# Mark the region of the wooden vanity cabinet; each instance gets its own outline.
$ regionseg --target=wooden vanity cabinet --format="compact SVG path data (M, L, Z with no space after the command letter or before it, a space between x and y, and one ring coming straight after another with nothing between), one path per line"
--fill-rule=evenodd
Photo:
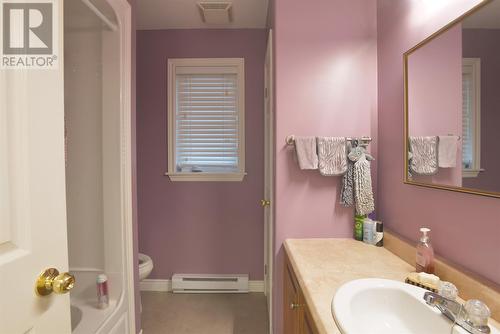
M289 334L317 334L319 333L315 325L299 284L296 278L295 274L287 256L285 254L284 277L284 289L283 293L284 299L283 313L284 321L284 333Z

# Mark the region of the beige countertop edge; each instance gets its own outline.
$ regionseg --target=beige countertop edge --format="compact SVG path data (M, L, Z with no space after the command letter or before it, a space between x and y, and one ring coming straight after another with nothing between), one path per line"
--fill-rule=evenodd
M341 333L335 321L330 309L330 305L328 305L328 316L326 310L326 305L317 300L319 296L315 296L307 279L311 280L312 272L304 273L303 262L301 266L298 262L297 258L304 260L304 254L297 254L304 245L313 246L323 242L326 247L322 249L327 252L326 248L341 244L346 248L350 247L360 252L365 252L371 256L375 255L384 258L383 264L377 269L367 269L365 265L361 263L360 267L349 264L350 270L343 272L348 276L352 274L352 279L364 277L378 277L399 280L403 281L406 276L409 272L414 270L413 266L404 261L404 257L400 257L384 247L376 247L351 239L330 238L326 239L314 238L316 239L287 239L284 243L284 248L297 279L311 314L320 333L333 334ZM325 276L342 275L342 270L333 271L325 264ZM490 324L500 329L500 324L496 321L490 318ZM330 262L332 266L339 263ZM334 287L335 291L341 284ZM310 252L305 256L311 256ZM309 278L303 278L307 275ZM392 262L387 264L384 262Z

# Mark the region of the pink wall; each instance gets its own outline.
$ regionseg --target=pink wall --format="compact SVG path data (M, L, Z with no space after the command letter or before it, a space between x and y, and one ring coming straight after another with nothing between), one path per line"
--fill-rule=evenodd
M138 73L137 107L139 238L140 251L152 257L155 267L150 278L170 278L173 273L250 273L250 279L263 280L263 213L260 202L263 191L263 86L264 62L267 38L266 30L182 30L138 31L137 63ZM190 57L245 57L246 130L246 170L248 174L242 182L172 182L164 174L167 168L167 99L166 66L168 58L185 58Z
M462 135L462 39L461 26L457 25L411 54L408 60L409 131L409 136L434 136L451 134ZM433 176L422 176L414 175L415 181L441 184L453 186L462 186L461 154L457 154L457 168L440 168L438 174Z
M498 144L500 140L498 133L498 126L500 123L500 96L499 92L500 82L500 45L498 42L500 39L500 29L465 29L463 33L463 51L464 57L477 57L481 58L481 167L486 170L480 173L477 178L464 178L463 182L464 186L478 189L494 191L500 191L500 177L498 173L500 170L500 156L498 148Z
M500 284L500 263L498 257L498 246L500 239L500 201L497 199L412 186L403 184L403 89L402 54L423 39L479 2L479 0L441 1L379 0L377 4L378 32L378 105L379 113L378 206L379 218L383 220L386 226L403 236L415 241L418 237L418 228L424 224L432 229L432 239L435 250L438 254L495 282Z
M375 138L371 150L376 155L376 93L377 89L376 72L376 0L354 0L350 1L330 0L317 0L312 6L308 1L290 0L276 0L274 17L276 124L275 218L275 246L276 256L274 278L274 333L282 333L282 284L283 256L282 243L287 238L330 237L351 237L353 229L353 210L344 208L338 203L341 177L323 177L316 171L300 171L293 158L294 151L285 145L285 137L290 134L299 135L354 136L370 135Z

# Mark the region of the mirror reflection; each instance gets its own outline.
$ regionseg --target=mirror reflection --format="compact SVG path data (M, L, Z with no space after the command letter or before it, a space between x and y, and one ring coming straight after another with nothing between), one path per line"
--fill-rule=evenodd
M408 171L407 180L428 184L471 189L487 192L500 192L500 121L500 0L493 0L412 51L407 55L407 102L408 136L407 140L408 154Z

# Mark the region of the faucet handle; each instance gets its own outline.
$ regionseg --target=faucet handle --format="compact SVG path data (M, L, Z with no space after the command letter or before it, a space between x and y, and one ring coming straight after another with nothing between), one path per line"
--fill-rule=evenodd
M471 299L473 300L468 300L465 304L465 308L467 321L476 327L487 326L489 317L490 317L491 313L489 309L486 304L481 301L476 299Z
M458 295L458 290L454 284L450 282L445 281L441 281L439 285L439 288L438 292L441 296L451 300L456 300L456 299Z

